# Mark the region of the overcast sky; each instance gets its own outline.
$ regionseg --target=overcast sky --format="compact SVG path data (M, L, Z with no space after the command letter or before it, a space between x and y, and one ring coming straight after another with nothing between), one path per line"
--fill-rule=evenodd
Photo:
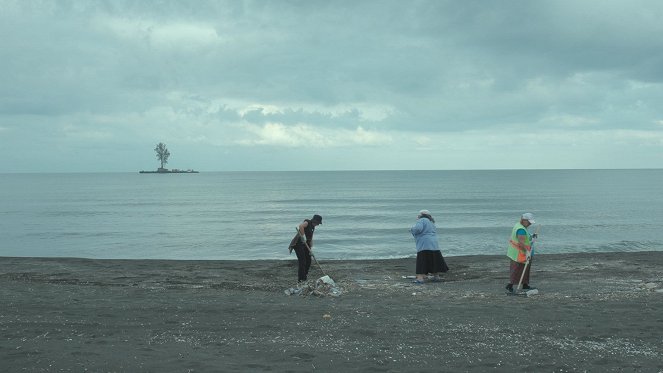
M66 172L155 170L159 165L153 148L163 141L172 153L167 167L208 171L275 170L601 168L662 168L663 160L663 1L648 1L467 1L302 0L226 1L66 1L0 0L0 172Z

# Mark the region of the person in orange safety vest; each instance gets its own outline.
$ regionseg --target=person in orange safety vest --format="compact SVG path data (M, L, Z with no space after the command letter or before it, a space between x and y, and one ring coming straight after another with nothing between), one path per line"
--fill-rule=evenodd
M532 239L536 238L536 234L532 235L528 232L527 228L536 222L532 213L523 213L520 220L513 228L507 251L507 255L510 259L510 280L506 289L512 293L514 284L518 285L522 276L522 289L530 289L529 282L531 265ZM525 271L524 277L522 275L524 269ZM531 262L526 266L527 261Z

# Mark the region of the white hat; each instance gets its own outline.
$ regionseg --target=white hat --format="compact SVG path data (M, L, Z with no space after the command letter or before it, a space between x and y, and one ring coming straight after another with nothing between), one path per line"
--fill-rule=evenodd
M429 212L431 211L425 210L420 210L418 216L426 215L431 216L433 215Z
M529 221L531 224L535 224L534 215L531 213L524 213L521 217L521 219Z

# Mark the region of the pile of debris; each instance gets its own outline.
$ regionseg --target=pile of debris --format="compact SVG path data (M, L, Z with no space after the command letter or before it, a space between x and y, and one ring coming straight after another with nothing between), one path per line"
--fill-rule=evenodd
M316 280L314 284L308 283L304 283L299 286L295 288L290 288L284 291L286 295L294 295L307 296L311 295L323 297L326 296L337 296L341 295L342 289L328 276L326 275Z

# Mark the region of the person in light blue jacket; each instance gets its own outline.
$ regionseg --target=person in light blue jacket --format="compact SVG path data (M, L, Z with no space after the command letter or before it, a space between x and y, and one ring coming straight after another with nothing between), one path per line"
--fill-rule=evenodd
M418 215L416 223L410 228L410 232L415 238L417 254L416 267L416 278L413 282L417 284L423 284L427 275L432 274L432 281L437 282L441 281L439 274L441 272L447 272L449 269L440 251L436 231L435 221L428 210L421 210Z

